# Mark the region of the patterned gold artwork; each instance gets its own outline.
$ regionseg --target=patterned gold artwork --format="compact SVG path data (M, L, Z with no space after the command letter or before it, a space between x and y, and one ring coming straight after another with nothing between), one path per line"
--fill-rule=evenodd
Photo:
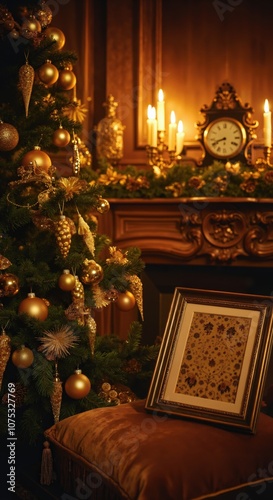
M205 398L230 403L234 403L236 398L239 381L252 319L251 318L243 317L204 313L205 312L194 312L176 386L175 391L176 393Z

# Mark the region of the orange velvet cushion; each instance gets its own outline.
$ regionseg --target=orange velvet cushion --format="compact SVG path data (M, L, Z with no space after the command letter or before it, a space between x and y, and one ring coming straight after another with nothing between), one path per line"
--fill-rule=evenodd
M60 449L74 461L81 465L85 471L95 471L98 476L109 481L121 498L144 500L190 500L204 498L243 486L251 485L253 491L260 489L270 488L269 481L273 474L273 418L261 413L258 420L256 435L250 435L219 428L211 425L178 418L148 414L145 410L145 401L137 401L116 407L102 408L84 412L61 421L47 430L46 435L56 449ZM236 493L232 498L242 500L248 499L248 495L237 497Z

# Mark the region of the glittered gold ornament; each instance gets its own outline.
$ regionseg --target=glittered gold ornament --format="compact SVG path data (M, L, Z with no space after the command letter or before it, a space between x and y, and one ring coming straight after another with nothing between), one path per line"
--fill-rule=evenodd
M100 282L103 278L103 270L101 266L93 260L91 259L92 260L85 259L83 263L84 268L82 274L81 279L84 284L96 284Z
M27 31L31 33L36 34L41 32L41 25L39 21L32 15L28 15L30 16L24 20L22 24L22 28L23 32Z
M18 368L22 369L27 368L32 365L32 364L34 360L34 356L32 350L22 345L21 347L15 350L12 354L12 361L14 365Z
M56 423L59 421L62 398L63 391L62 384L60 380L59 375L57 369L57 364L56 362L55 370L55 374L53 384L53 389L50 398L51 406L54 419L54 423Z
M30 151L25 154L22 160L22 165L26 167L30 164L34 165L40 169L46 172L48 172L52 164L51 160L48 154L41 150L41 147L37 145L38 146L34 146L34 149Z
M39 298L35 296L35 293L29 293L27 297L28 298L23 299L19 306L18 310L19 314L25 313L32 317L41 321L43 321L47 318L48 314L48 307L43 299Z
M135 305L136 301L134 296L131 292L127 291L123 293L121 293L119 294L117 299L116 302L115 302L118 308L123 311L128 311L132 309Z
M97 330L96 325L94 318L92 318L91 314L90 314L85 317L85 325L87 326L88 330L88 336L91 354L92 355L94 355L95 348L96 330Z
M64 90L69 90L73 89L74 86L75 88L76 82L76 77L72 70L66 69L62 69L64 70L60 70L59 74L58 83L59 87Z
M19 282L18 277L13 274L9 273L2 273L4 274L0 274L0 297L9 296L13 296L17 294L19 290Z
M61 214L59 220L55 224L55 233L57 244L61 253L64 258L66 258L69 252L71 244L72 236L76 231L75 225L72 220L67 217Z
M73 154L71 160L73 172L76 175L78 175L80 171L81 163L78 144L79 139L73 133L73 138L72 142L73 146Z
M142 321L144 321L143 310L143 285L141 279L136 275L128 275L130 276L126 276L130 284L130 288L136 300L137 305L141 316Z
M50 60L47 60L38 70L37 72L40 80L46 85L52 85L57 82L57 81L59 77L59 72L55 65L52 64Z
M56 130L54 131L52 141L54 145L61 148L66 146L69 144L70 140L70 135L68 131L66 130L61 126Z
M77 275L75 275L75 285L71 293L72 293L72 297L73 303L81 308L83 308L84 302L84 289L83 285L80 281Z
M91 389L91 383L87 376L83 374L81 370L77 369L74 374L70 375L66 381L65 384L65 390L68 396L72 398L73 399L79 399L83 398L87 396Z
M7 363L9 359L11 351L11 341L10 337L6 334L4 330L3 330L0 336L0 389L1 391L3 378Z
M101 197L99 197L96 207L97 211L102 214L106 213L108 212L110 208L110 204L109 204L108 200L104 199Z
M24 65L20 67L19 72L19 84L21 92L22 92L23 100L25 107L25 116L28 117L29 104L33 86L35 72L33 67L27 61Z
M75 285L75 276L71 274L69 270L68 269L64 269L62 274L60 276L58 282L58 284L61 290L66 291L70 291L74 289Z
M4 122L0 120L0 151L10 151L14 149L17 145L19 141L19 135L17 129L12 125Z
M7 258L2 255L0 255L0 270L4 270L8 268L11 264L11 262Z
M52 50L58 50L62 49L65 43L65 36L63 32L59 29L55 27L48 27L44 32L46 39L56 42L52 45Z
M52 12L50 8L46 3L45 1L40 1L39 4L39 9L35 14L36 18L38 19L40 23L42 28L46 28L52 21L52 16L53 18Z

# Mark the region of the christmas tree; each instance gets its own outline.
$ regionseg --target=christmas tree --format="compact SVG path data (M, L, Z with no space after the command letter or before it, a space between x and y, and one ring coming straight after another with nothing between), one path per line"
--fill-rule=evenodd
M136 306L143 321L141 273L143 266L139 249L133 248L122 251L112 246L107 236L98 233L98 220L110 207L103 195L102 187L92 181L90 153L80 139L86 110L76 96L76 78L73 68L78 56L65 50L65 34L52 24L52 13L46 2L33 0L24 2L7 1L0 6L0 33L2 76L0 83L0 178L0 327L1 432L6 434L8 409L14 402L16 417L16 437L35 444L46 428L61 419L79 412L101 406L118 404L133 400L142 383L149 380L158 347L141 345L141 322L133 321L126 341L121 341L116 333L106 336L98 331L93 312L109 306L115 302L124 310ZM65 176L53 160L60 149L66 152L67 166Z

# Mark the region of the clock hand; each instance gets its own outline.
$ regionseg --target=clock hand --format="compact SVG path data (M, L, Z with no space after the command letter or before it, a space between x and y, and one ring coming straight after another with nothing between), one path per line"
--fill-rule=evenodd
M212 143L213 146L215 146L220 142L226 140L226 137L224 137L222 138L217 140Z

